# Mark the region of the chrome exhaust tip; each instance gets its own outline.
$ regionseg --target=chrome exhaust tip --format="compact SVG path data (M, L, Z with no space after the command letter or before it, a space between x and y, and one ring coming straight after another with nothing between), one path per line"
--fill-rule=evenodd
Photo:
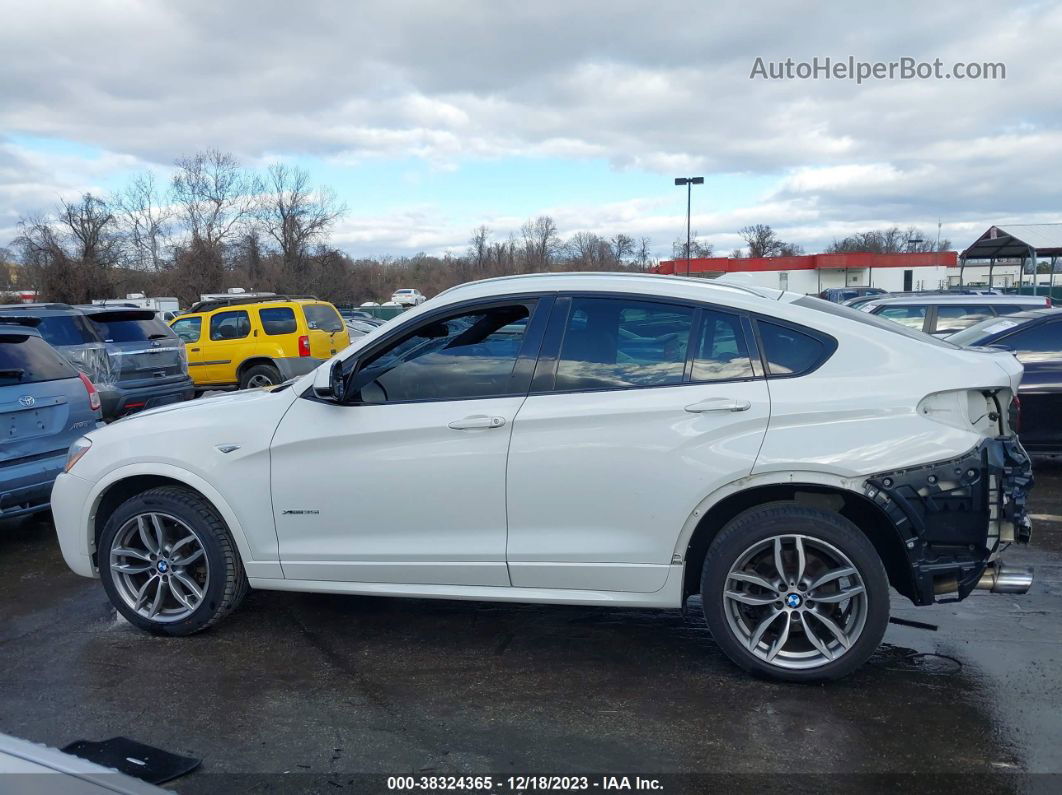
M1033 582L1032 569L1008 566L1001 561L995 561L986 567L976 587L979 590L985 590L998 594L1024 594L1028 592Z

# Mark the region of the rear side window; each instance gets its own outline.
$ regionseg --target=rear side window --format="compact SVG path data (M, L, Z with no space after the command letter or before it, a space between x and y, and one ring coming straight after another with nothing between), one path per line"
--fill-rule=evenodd
M1031 305L1009 304L995 305L992 307L997 315L1008 315L1028 311L1032 309L1040 309L1045 306L1042 304Z
M169 338L173 336L171 329L159 320L153 318L146 320L124 320L112 319L108 321L91 321L105 342L129 342L144 341Z
M172 325L171 328L183 342L194 342L198 341L201 333L202 317L187 317L176 320Z
M682 383L694 316L694 309L682 306L622 299L576 298L572 302L559 358L555 386L555 390L576 390L663 386Z
M992 316L994 311L987 305L968 305L964 306L950 305L938 305L937 310L937 315L935 331L939 333L949 333L961 330Z
M701 330L693 361L692 380L696 382L705 382L753 378L754 374L739 316L708 310L704 310Z
M835 347L822 338L790 327L758 319L757 323L769 376L783 376L800 375L811 371L824 361Z
M898 323L908 328L919 331L923 330L927 310L927 306L886 306L877 314L881 317Z
M45 341L55 346L79 345L101 341L87 319L81 315L53 315L40 318L40 323L36 328Z
M1058 359L1062 350L1062 322L1055 321L1037 325L1030 328L1026 328L1000 338L997 342L1011 348L1019 354L1018 358L1024 362L1034 362Z
M210 340L216 341L245 338L250 334L250 324L247 311L236 311L220 312L212 316L210 320Z
M35 383L76 377L76 371L47 343L39 337L31 335L0 333L0 386Z
M297 323L293 309L289 307L260 308L259 315L264 332L268 335L276 335L291 334L297 332Z
M328 332L342 331L344 327L341 317L332 306L320 304L303 305L303 309L308 326L312 330L320 330Z

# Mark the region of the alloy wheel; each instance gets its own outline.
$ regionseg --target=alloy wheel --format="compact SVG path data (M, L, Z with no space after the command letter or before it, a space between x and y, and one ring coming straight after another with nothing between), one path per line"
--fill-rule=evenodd
M203 601L209 580L209 564L203 543L198 534L180 519L166 513L146 512L129 519L115 534L109 557L109 564L115 589L128 607L141 616L159 623L168 623L182 620L193 614Z
M830 663L842 657L858 640L866 623L868 606L866 586L858 570L848 557L833 545L811 536L794 534L769 537L750 546L736 559L727 576L723 593L724 611L731 630L752 655L769 664L788 669L810 669Z

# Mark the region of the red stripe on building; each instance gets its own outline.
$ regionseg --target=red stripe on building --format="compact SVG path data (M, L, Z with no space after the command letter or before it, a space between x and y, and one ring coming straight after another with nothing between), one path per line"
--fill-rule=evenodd
M692 258L689 262L689 273L717 273L868 268L957 267L957 251L943 252L880 254L865 252L806 255L783 257L745 258L716 257L710 258ZM687 259L661 261L652 271L657 273L685 275L687 271Z

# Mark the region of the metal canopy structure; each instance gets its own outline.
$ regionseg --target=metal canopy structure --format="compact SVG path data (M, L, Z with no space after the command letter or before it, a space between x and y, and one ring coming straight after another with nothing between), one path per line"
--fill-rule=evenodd
M1035 292L1036 284L1036 264L1040 256L1051 258L1050 284L1053 288L1056 259L1062 255L1062 223L1047 224L1009 224L1005 227L992 226L959 255L960 287L963 283L963 271L968 260L989 260L989 286L992 287L992 270L997 259L1031 259L1033 263L1032 283ZM1019 271L1019 288L1021 284L1024 266Z

